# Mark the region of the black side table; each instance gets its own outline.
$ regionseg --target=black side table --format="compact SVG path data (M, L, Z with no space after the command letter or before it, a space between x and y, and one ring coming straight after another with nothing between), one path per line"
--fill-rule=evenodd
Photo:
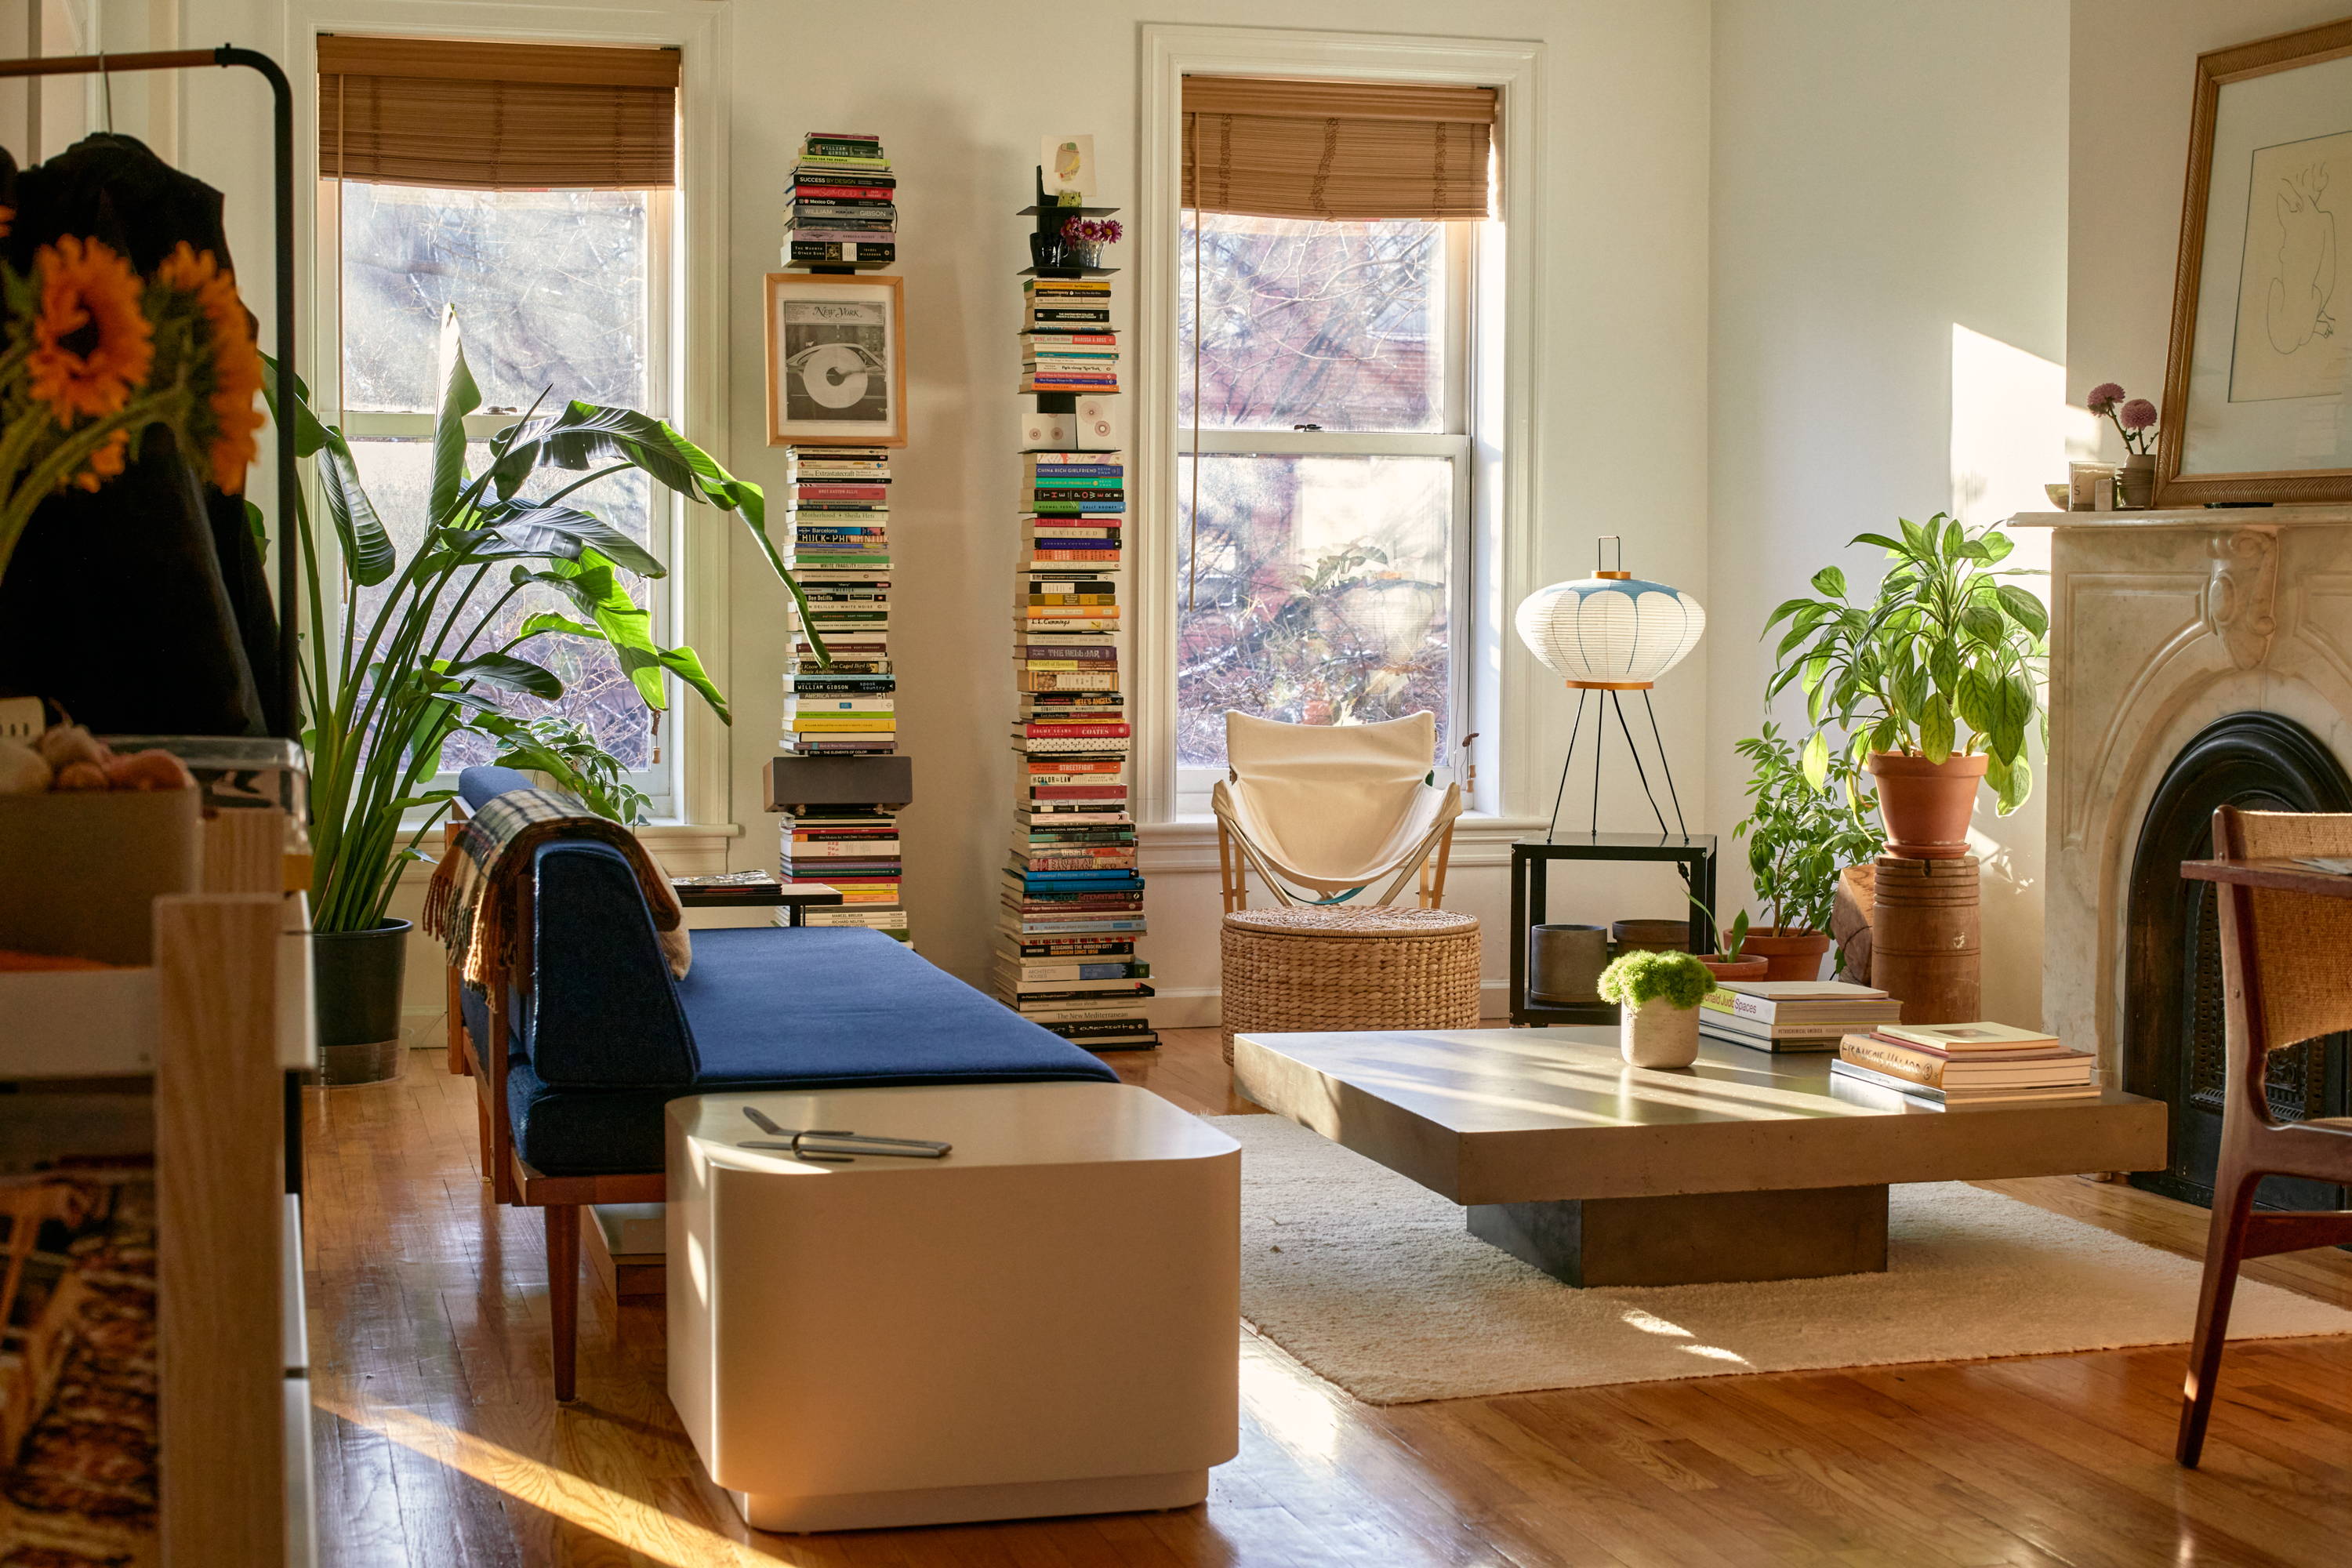
M1531 926L1546 921L1548 868L1555 861L1644 861L1675 863L1690 896L1711 910L1715 908L1717 838L1712 835L1585 832L1515 842L1512 852L1509 975L1510 1022L1539 1026L1614 1025L1620 1016L1615 1005L1551 1005L1532 1004L1528 997L1528 936ZM1714 927L1696 905L1689 910L1690 950L1696 954L1715 952Z

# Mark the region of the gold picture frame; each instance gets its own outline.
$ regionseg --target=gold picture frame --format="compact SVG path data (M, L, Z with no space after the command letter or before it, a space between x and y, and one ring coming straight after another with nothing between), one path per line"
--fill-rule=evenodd
M764 275L764 294L768 445L903 446L907 438L902 280L898 276L778 272Z
M2233 502L2352 501L2352 17L2199 56L2158 455L2155 504L2162 508Z

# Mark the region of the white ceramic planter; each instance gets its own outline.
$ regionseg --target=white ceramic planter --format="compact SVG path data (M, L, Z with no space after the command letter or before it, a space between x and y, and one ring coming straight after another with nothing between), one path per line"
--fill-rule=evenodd
M1676 1007L1667 999L1658 996L1631 1010L1621 1009L1621 1050L1624 1060L1633 1067L1648 1068L1680 1068L1693 1064L1699 1051L1699 1009Z

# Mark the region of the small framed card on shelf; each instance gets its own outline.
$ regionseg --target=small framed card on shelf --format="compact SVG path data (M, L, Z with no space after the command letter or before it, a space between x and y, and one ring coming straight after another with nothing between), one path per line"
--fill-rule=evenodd
M901 280L898 277L774 273L765 275L768 445L901 446L906 439Z

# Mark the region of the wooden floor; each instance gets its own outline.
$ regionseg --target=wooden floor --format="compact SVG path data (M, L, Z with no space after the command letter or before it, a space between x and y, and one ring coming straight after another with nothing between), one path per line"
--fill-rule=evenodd
M2184 1352L2178 1347L2005 1362L1725 1378L1373 1408L1358 1405L1244 1332L1242 1455L1216 1471L1207 1505L1173 1513L813 1537L752 1536L704 1477L665 1399L658 1310L583 1310L580 1401L558 1411L551 1398L540 1215L493 1207L478 1175L470 1087L417 1051L403 1081L313 1095L309 1117L310 1326L321 1555L334 1568L781 1563L908 1568L1094 1568L1097 1565L1721 1565L2315 1564L2352 1563L2352 1340L2254 1342L2231 1349L2203 1470L2181 1472L2168 1458ZM2130 1189L2056 1179L1998 1184L2014 1195L2193 1256L2205 1215ZM1123 1074L1195 1110L1233 1111L1213 1031L1180 1031L1160 1053L1118 1060ZM2327 1252L2257 1264L2249 1274L2352 1306L2352 1254Z

